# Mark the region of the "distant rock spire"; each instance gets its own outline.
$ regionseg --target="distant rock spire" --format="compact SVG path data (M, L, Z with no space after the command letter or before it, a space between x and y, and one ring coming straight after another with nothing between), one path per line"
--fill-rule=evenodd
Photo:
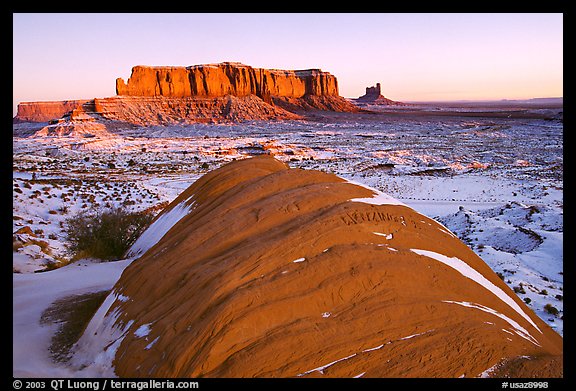
M407 104L400 102L394 101L387 98L381 94L381 84L376 82L376 86L366 87L366 94L354 100L357 102L355 103L364 104L388 105L395 106L407 106Z
M366 87L366 92L365 96L375 96L375 98L376 98L381 95L381 84L377 82L375 87Z

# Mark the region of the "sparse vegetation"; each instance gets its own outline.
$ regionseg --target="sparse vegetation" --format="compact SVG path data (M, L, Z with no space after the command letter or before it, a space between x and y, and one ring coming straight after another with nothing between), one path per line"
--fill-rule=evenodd
M83 211L78 215L66 220L64 229L68 243L68 247L72 253L73 259L80 259L86 257L91 257L104 260L112 260L122 258L125 253L152 220L153 215L145 213L133 213L121 208L100 209L94 213Z
M559 314L559 310L549 303L544 306L545 311L550 314L555 316Z
M514 292L518 294L526 294L526 292L523 287L521 283L519 286L517 286L513 287Z

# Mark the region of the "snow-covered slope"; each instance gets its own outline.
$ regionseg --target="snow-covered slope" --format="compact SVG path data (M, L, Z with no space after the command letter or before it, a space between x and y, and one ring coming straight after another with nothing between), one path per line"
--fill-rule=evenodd
M48 349L50 336L57 329L39 325L40 306L48 307L54 296L42 296L36 289L62 273L74 270L78 273L73 279L81 293L83 279L89 284L91 267L68 266L45 273L26 274L67 263L67 256L62 226L64 220L85 209L122 205L131 210L157 213L205 173L229 161L257 154L270 153L293 167L331 172L379 190L443 224L480 256L527 305L562 336L563 332L563 129L562 122L522 119L388 116L373 116L324 121L256 122L242 124L178 126L114 129L85 137L34 135L43 125L15 124L13 146L14 315L21 313L20 303L38 302L36 315L26 318L30 325L20 328L23 337L15 339L15 350L37 341L38 349ZM165 218L137 244L142 254L183 215L176 208L172 219ZM23 359L15 363L15 372L32 375ZM384 241L394 237L394 233L376 229L373 235ZM116 268L119 264L111 263L98 266ZM63 366L46 363L54 371ZM57 284L49 289L65 288L66 284ZM184 212L189 204L180 204L180 211ZM57 296L67 296L70 292L65 289ZM114 271L109 284L120 275Z

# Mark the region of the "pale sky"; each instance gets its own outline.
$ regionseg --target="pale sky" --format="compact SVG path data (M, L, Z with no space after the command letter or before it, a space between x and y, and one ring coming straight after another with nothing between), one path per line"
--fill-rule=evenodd
M233 61L255 67L293 70L319 68L337 77L340 95L351 98L363 95L366 87L381 83L383 95L393 100L406 101L516 99L563 96L563 15L559 13L446 13L313 13L211 13L187 14L153 13L47 14L13 13L13 111L20 101L33 101L100 98L114 96L116 77L128 78L134 65L183 66Z

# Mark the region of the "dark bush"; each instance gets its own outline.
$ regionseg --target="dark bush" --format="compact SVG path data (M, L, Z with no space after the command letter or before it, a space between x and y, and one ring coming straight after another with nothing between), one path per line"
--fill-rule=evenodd
M109 209L100 209L95 212L83 211L77 215L66 220L65 225L65 232L69 248L75 260L87 257L91 257L104 260L121 259L129 248L150 223L153 217L151 214L129 212L122 208L113 207Z
M526 293L521 283L519 286L517 286L513 287L514 292L518 294L524 294Z
M550 304L546 304L544 307L545 310L550 314L554 315L558 315L559 314L559 310Z

